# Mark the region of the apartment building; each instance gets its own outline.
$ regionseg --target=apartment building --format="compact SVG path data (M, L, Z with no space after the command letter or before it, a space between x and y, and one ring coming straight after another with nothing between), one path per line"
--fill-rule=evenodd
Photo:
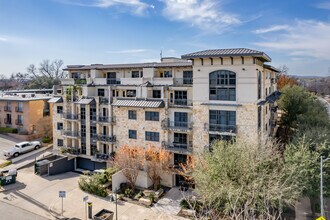
M54 121L53 125L54 146L75 156L75 165L77 169L95 169L106 166L105 160L120 146L129 145L144 147L151 145L169 150L173 156L172 161L174 166L186 161L188 155L210 149L210 143L217 139L256 142L264 141L271 135L274 128L276 101L279 95L276 88L276 68L266 64L272 59L263 52L242 48L240 49L230 49L208 50L184 55L180 58L162 58L160 63L115 64L109 65L96 64L88 65L73 65L67 66L68 78L62 80L61 86L55 89L55 97L50 100L54 105ZM163 184L171 186L179 184L181 177L174 174L162 178Z
M4 92L0 94L0 127L4 127L17 128L18 132L24 134L33 134L36 130L36 125L41 121L39 120L43 118L50 115L52 111L51 110L48 101L52 96L44 94L29 93L20 91L18 93L10 91L12 92Z

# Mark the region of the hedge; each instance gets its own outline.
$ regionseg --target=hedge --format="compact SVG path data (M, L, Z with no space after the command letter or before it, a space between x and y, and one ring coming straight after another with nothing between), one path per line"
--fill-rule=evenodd
M0 127L0 133L17 133L18 132L16 128L2 127Z

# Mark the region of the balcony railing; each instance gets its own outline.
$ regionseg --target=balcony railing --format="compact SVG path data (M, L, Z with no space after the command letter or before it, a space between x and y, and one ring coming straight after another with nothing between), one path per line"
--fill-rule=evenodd
M204 126L206 130L213 132L226 133L236 133L237 129L236 125L217 124L205 124Z
M67 130L62 130L61 133L62 135L70 137L79 137L79 133L75 131Z
M71 120L77 120L78 118L78 114L68 113L63 113L63 117L66 119Z
M172 143L162 142L162 144L165 148L167 150L178 153L184 153L186 154L191 153L193 152L193 148L191 144L187 144L174 142Z
M165 129L178 130L185 131L192 130L193 126L193 123L191 122L185 122L175 121L171 121L167 119L165 119L164 121L163 119L162 125Z
M107 84L110 85L114 85L121 84L120 78L107 78Z
M102 104L108 104L109 103L109 99L105 97L100 97L99 101L101 105Z
M61 153L67 153L73 155L80 155L81 151L78 147L61 147L60 149Z
M174 84L179 85L192 85L193 83L193 78L174 78Z
M6 119L5 117L4 122L6 124L12 124L12 123L10 119Z
M103 123L111 123L115 122L115 117L101 116L98 117L98 122Z
M83 78L75 78L74 81L75 84L86 84L87 82L87 80Z
M11 112L11 106L4 106L4 111L9 112Z
M23 120L20 120L16 119L15 122L16 125L23 125Z
M23 112L23 107L20 107L16 106L15 109L16 112Z
M97 139L98 141L107 142L113 143L116 142L116 136L112 136L101 134L100 133L97 137Z
M193 103L192 100L184 99L175 99L168 105L173 106L192 106Z

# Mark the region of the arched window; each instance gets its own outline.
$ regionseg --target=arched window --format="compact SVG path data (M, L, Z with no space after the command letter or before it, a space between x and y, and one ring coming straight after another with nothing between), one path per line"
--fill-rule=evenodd
M236 75L234 72L226 70L216 70L218 71L211 72L209 75L209 95L210 100L215 100L232 101L236 101Z

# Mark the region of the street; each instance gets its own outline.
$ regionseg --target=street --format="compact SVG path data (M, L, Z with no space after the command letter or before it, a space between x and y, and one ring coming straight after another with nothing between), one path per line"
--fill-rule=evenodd
M25 210L12 205L8 204L4 202L0 201L0 207L1 219L20 220L24 219L25 220L47 220L47 218L43 217L31 212Z
M4 160L8 159L3 155L3 150L5 150L9 148L14 146L16 143L20 142L20 141L7 135L1 134L0 135L0 160Z

